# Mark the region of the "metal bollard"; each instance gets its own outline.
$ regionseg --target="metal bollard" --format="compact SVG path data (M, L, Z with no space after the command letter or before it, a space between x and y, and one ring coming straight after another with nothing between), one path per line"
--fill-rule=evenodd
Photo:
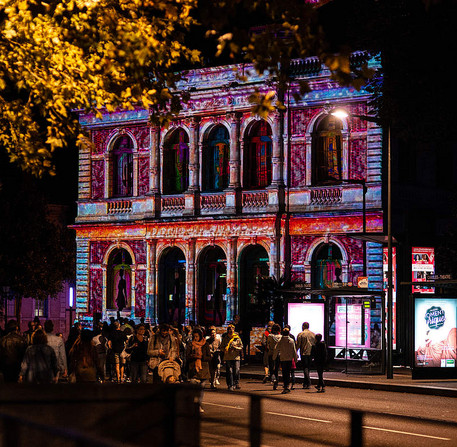
M362 425L363 413L359 411L351 410L351 442L350 447L363 447L363 432Z

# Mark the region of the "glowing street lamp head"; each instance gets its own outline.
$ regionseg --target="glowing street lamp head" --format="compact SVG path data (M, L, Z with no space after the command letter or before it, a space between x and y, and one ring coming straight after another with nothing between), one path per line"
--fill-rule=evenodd
M337 108L331 112L331 115L336 117L337 118L341 119L345 119L349 117L349 113L344 110L345 109Z

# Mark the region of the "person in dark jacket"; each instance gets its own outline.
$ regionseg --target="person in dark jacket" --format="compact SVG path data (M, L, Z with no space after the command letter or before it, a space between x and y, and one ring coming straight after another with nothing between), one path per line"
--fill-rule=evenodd
M20 334L18 325L16 320L9 320L6 327L7 335L3 336L0 341L0 369L3 374L4 382L17 382L18 380L22 360L27 347L27 342Z
M147 375L148 361L149 357L147 353L149 338L145 335L146 331L144 324L139 324L136 328L135 334L128 340L126 350L127 353L131 354L130 359L130 365L131 379L132 383L137 383L138 379L142 383L146 383Z
M41 329L35 331L31 340L32 344L26 350L22 363L18 381L20 382L41 383L54 383L56 380L58 370L57 363L57 358L54 349L47 344L47 337L45 332Z
M323 378L323 373L327 360L327 350L326 343L322 339L322 334L315 334L315 344L312 348L311 353L312 358L314 362L318 376L318 383L316 387L318 392L325 392L325 384Z

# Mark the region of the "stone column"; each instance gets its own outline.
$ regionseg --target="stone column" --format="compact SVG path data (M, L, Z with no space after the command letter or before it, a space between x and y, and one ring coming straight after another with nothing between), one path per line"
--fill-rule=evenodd
M196 263L195 255L196 245L196 240L192 238L188 240L188 253L186 265L186 303L185 320L186 324L191 320L197 322L198 310L198 301L196 298Z
M150 130L151 141L150 152L150 158L149 195L151 198L151 217L158 217L160 210L160 127L154 125Z
M199 136L199 118L193 116L190 121L189 150L189 185L188 189L185 193L185 208L183 212L184 215L189 215L193 216L199 213L199 194L200 190L199 181Z
M227 269L227 292L226 315L226 321L232 321L234 316L237 312L238 305L237 304L238 299L237 294L237 248L237 237L233 236L228 239L227 244L228 248Z
M241 158L240 125L240 118L239 114L233 113L228 113L227 117L230 123L230 148L229 171L229 185L226 191L226 203L225 214L236 214L241 208Z
M149 318L152 323L156 324L158 323L157 314L157 276L157 240L155 239L148 240L147 253L147 267L146 290L146 317Z
M283 155L283 137L282 133L283 125L283 113L278 112L273 115L272 142L272 182L268 188L268 212L278 212L284 208L284 187L283 168L284 164Z

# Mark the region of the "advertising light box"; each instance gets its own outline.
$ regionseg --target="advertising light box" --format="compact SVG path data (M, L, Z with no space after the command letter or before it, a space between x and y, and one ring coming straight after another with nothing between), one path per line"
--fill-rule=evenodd
M412 247L412 282L427 282L427 275L434 274L435 272L435 257L434 248L430 248ZM434 293L434 288L429 286L423 286L416 284L412 286L412 293Z
M336 304L335 315L335 345L340 347L363 348L361 347L370 348L370 308L366 308L363 304L352 304L348 305L344 304Z
M316 334L319 333L324 337L324 329L325 307L324 303L288 303L288 323L291 327L291 333L296 337L302 330L302 326L303 322L308 322L310 326L310 330Z
M456 368L457 332L457 298L430 298L416 298L414 307L415 317L415 367L422 368Z

